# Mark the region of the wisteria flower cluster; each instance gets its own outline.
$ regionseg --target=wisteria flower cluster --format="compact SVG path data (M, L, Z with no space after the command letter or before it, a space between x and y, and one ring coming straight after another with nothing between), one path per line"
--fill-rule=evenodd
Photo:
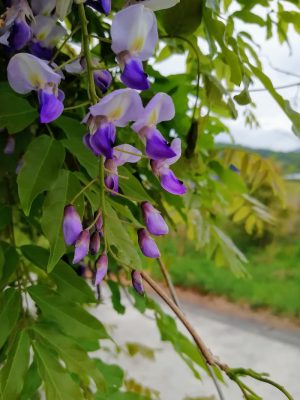
M163 189L174 195L183 195L187 191L184 185L169 167L181 157L181 143L179 138L174 138L170 144L159 131L159 123L174 119L175 111L173 102L170 96L164 93L158 93L144 106L139 92L150 88L150 84L143 65L153 54L158 41L158 30L154 10L171 7L179 0L147 1L127 1L124 8L115 14L111 27L111 48L115 55L121 71L120 80L127 87L112 91L90 106L89 110L82 123L86 125L88 131L83 139L84 145L97 157L101 157L105 170L104 183L108 192L113 196L118 194L119 190L118 168L127 163L137 163L143 158L147 158L154 175L158 178ZM60 40L66 36L67 31L59 21L68 14L73 1L42 1L32 0L31 8L26 0L13 0L4 16L0 37L2 43L12 52L17 52L9 61L7 72L9 84L17 93L24 94L36 91L39 104L40 123L49 123L55 120L63 113L65 94L58 88L65 74L84 74L92 65L94 83L104 95L108 91L112 82L112 77L109 71L98 68L99 60L95 58L87 59L83 52L64 66L64 72L53 63L54 48ZM105 211L100 209L93 224L84 229L80 217L73 204L65 206L63 225L65 244L75 247L73 264L81 263L88 254L96 255L94 284L99 285L106 275L108 268L108 258L106 245L100 255L101 242L105 234ZM160 212L147 201L140 205L145 227L137 231L138 244L144 256L151 258L160 258L160 252L152 236L167 235L168 227ZM144 146L144 153L130 144L118 142L117 131L131 124L132 135L138 137ZM111 12L111 0L76 1L107 15ZM141 278L136 270L132 275L133 285L139 293L143 292ZM9 152L12 144L8 143L6 152Z

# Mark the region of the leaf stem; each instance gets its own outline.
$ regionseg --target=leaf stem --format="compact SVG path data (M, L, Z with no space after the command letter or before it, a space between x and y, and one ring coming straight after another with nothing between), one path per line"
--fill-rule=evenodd
M49 66L55 60L61 51L62 49L68 41L80 28L80 26L77 26L70 34L66 36L66 37L62 43L58 48L57 50L49 62Z
M84 107L90 104L90 101L85 101L87 102L80 103L80 104L69 107L65 107L64 110L65 111L67 111L77 109L83 107Z
M90 34L89 36L92 38L96 39L102 42L110 44L113 42L111 41L113 40L102 37L99 37L96 35Z
M120 193L106 187L105 188L106 191L118 196L129 200L135 202L140 202L140 200L136 199L133 198L126 195L124 195Z
M83 193L91 186L96 182L97 182L98 178L95 178L91 181L80 190L74 197L71 201L71 204L74 204L78 197Z
M71 63L79 58L79 57L77 54L76 56L71 58L64 62L60 65L54 68L53 70L56 71L60 70L65 66Z

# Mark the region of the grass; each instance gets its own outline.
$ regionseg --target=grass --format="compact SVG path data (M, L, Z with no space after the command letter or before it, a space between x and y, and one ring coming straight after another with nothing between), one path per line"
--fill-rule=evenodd
M211 293L226 296L230 301L239 302L246 302L254 308L268 307L275 313L295 317L300 317L300 243L274 243L266 248L254 248L247 254L249 261L248 270L251 275L251 279L239 279L232 274L229 269L216 267L213 262L209 260L202 254L190 248L184 250L184 254L177 254L175 246L170 240L163 243L166 262L175 284L182 286L196 289L203 293Z

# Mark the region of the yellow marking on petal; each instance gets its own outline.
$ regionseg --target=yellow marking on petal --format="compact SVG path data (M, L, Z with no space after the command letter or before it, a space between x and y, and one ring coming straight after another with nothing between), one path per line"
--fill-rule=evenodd
M158 116L157 114L157 110L155 109L153 109L148 118L148 121L149 125L156 125L157 123Z
M142 36L137 36L133 41L131 47L131 52L141 52L144 46L145 38Z
M43 83L41 78L39 74L33 73L29 75L29 81L32 85L33 86L37 88L39 88L42 84Z
M113 111L109 113L108 117L110 117L108 118L112 120L116 120L118 119L123 115L123 111L122 107L118 107L113 110Z

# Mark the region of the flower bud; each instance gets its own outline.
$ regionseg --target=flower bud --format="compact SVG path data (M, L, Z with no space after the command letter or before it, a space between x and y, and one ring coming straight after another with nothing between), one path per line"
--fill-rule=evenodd
M80 234L75 244L75 252L73 262L73 264L79 263L88 254L89 248L90 239L90 235L88 230L83 230Z
M132 284L137 293L143 296L145 292L144 291L143 282L141 274L136 270L134 270L131 272Z
M95 228L100 234L101 236L103 233L103 218L102 213L100 210L98 213L98 217L95 223ZM96 218L96 215L95 216Z
M154 240L149 236L148 232L144 229L140 229L138 232L138 242L141 250L144 255L145 256L151 258L158 258L160 257L160 253L158 248Z
M72 205L67 205L64 210L63 231L65 243L68 245L74 245L79 236L83 229L79 214L77 212L74 206Z
M106 253L103 253L98 259L96 262L96 268L94 284L97 285L99 285L107 274L108 266L108 258Z
M100 247L100 236L99 232L95 231L92 235L91 237L90 246L90 252L92 255L96 255L99 251Z
M106 70L95 70L93 74L95 85L100 88L100 89L103 94L106 93L112 81L112 78L110 72Z
M4 154L8 155L12 155L14 153L15 149L15 137L10 135L7 140L4 150Z
M169 230L167 225L165 221L158 210L153 207L149 202L144 202L141 207L142 207L143 216L148 230L151 234L156 236L168 234Z

